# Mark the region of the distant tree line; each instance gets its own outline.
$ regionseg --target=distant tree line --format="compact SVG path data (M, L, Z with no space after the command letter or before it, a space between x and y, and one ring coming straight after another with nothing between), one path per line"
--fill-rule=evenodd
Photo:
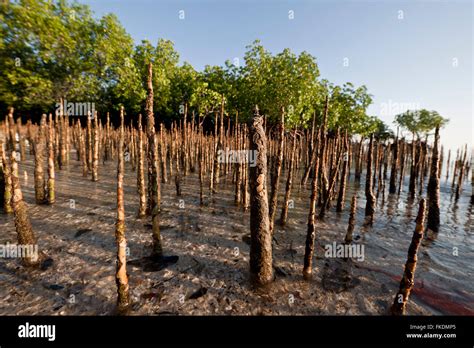
M5 113L8 106L13 106L20 115L38 115L44 112L52 112L60 100L94 104L99 113L111 112L117 114L122 105L129 115L144 113L146 92L146 70L148 62L153 62L154 111L160 122L170 122L179 118L185 113L194 114L196 118L214 117L224 102L226 116L246 122L256 104L270 125L277 123L284 109L286 128L308 128L314 116L321 122L326 96L329 96L328 129L338 129L363 136L374 133L380 138L387 138L394 135L378 117L366 115L372 99L365 86L356 87L349 82L339 87L321 78L316 58L306 52L296 55L288 48L277 54L271 54L257 40L247 47L242 64L237 61L226 61L223 66L207 66L201 71L197 71L188 63L179 64L179 55L171 41L160 38L155 46L146 39L136 45L114 14L108 14L99 19L94 18L88 6L64 1L20 0L12 2L5 2L0 5L0 108ZM406 117L401 117L398 123L412 132L413 126Z

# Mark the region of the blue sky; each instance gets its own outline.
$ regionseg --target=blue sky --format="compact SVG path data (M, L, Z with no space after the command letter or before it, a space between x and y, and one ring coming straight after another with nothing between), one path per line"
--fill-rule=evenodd
M424 108L437 111L451 121L441 134L442 142L449 147L456 147L466 143L473 144L473 15L472 1L327 1L213 0L163 1L141 0L83 0L78 2L89 4L97 17L110 12L115 14L137 43L146 38L155 44L160 37L173 41L182 61L187 61L200 71L205 65L222 65L225 60L237 58L242 62L246 46L259 38L266 49L276 54L287 47L297 53L305 50L316 57L322 77L338 84L349 82L359 85L365 84L375 100L368 111L392 125L393 115L408 108Z

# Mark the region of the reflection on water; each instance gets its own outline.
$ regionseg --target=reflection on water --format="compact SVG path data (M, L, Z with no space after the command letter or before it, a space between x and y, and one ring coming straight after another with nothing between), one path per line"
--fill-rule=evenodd
M471 226L470 182L465 180L461 197L456 201L452 192L451 183L441 178L440 187L440 201L441 223L440 230L437 234L430 232L426 233L418 255L418 264L415 279L422 284L431 284L436 289L436 293L469 308L473 312L474 290L474 237ZM418 207L419 197L410 198L408 194L408 179L403 180L407 184L401 191L400 195L394 194L388 194L388 184L385 189L386 199L382 199L383 194L379 195L373 227L364 225L364 216L365 202L364 185L365 179L362 175L361 183L355 183L352 177L348 187L345 210L343 214L337 214L332 210L328 212L324 222L318 222L322 226L329 222L334 229L343 230L347 227L348 210L352 195L357 194L358 198L357 224L355 234L359 233L361 237L360 243L366 243L366 263L386 271L395 276L401 275L409 246L415 226L415 220ZM307 205L303 204L299 213L293 212L293 216L306 213ZM304 234L305 225L299 225L300 235ZM298 224L290 215L290 223ZM424 194L426 198L427 179ZM307 200L308 193L303 198Z

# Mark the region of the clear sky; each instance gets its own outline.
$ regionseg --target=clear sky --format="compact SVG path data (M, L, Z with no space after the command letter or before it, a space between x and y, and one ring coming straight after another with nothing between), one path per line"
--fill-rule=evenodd
M284 1L256 0L156 0L82 0L78 2L89 4L97 17L110 12L115 14L137 43L146 38L155 44L159 37L172 40L183 61L187 61L200 71L205 65L222 65L225 60L238 58L243 63L244 48L258 38L271 53L277 53L287 47L296 53L306 51L316 57L322 77L336 84L351 82L357 85L365 84L374 98L368 114L379 116L391 126L395 114L407 109L424 108L437 111L451 121L441 133L442 143L452 148L467 143L472 147L474 135L473 124L473 5L471 0L431 1L354 1L288 0Z

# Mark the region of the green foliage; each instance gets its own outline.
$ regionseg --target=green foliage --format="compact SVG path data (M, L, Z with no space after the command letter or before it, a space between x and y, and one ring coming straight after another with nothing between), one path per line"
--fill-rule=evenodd
M407 130L413 134L416 134L418 138L422 136L427 134L438 126L443 127L450 121L444 118L435 111L429 111L425 109L420 110L409 110L396 116L394 122L401 127Z
M434 111L428 111L424 109L419 111L419 126L420 132L425 133L425 134L431 131L437 127L443 128L450 120L442 117L438 112Z
M370 128L376 139L381 140L387 140L391 138L394 138L394 134L393 131L389 129L388 125L383 122L382 120L377 117L373 117L371 118L373 123L370 127Z
M146 87L147 73L147 67L149 62L153 62L153 79L152 79L154 94L154 109L160 116L171 114L173 111L171 104L172 96L172 81L175 77L179 60L179 54L175 51L173 42L168 40L160 39L155 47L147 40L143 40L140 44L135 47L135 51L133 57L134 64L137 68L142 84L143 97L135 101L138 105L143 104Z
M244 117L249 116L254 106L258 105L261 113L269 117L270 122L276 122L279 118L281 107L285 108L286 116L286 122L290 127L309 121L314 111L317 95L320 90L318 81L319 73L315 58L303 51L298 57L288 49L274 56L264 49L258 40L248 47L245 56L245 66L240 69L240 91L237 104L244 113Z
M99 20L94 20L88 7L75 3L69 4L65 1L22 0L2 4L0 13L3 19L1 23L2 38L0 48L0 101L7 105L14 105L23 109L34 108L47 111L61 98L82 102L96 102L98 108L104 110L114 107L120 102L133 109L134 100L145 97L140 87L138 70L130 60L134 48L133 41L114 15L107 15Z
M57 1L39 0L19 0L14 2L3 2L0 6L0 106L12 106L23 111L50 111L60 98L78 102L94 102L99 112L117 110L122 105L132 114L143 112L146 93L147 64L153 62L154 110L161 121L182 118L185 110L200 117L205 117L219 112L223 102L227 116L239 114L239 120L246 121L256 104L270 124L278 122L282 107L285 111L286 128L310 127L314 116L321 125L327 96L329 99L328 130L339 130L365 137L373 133L381 140L394 135L381 120L367 115L367 109L373 100L365 86L356 87L349 82L337 87L326 80L321 80L316 58L306 52L297 55L288 48L276 54L267 51L258 40L247 46L242 67L227 60L223 66L207 66L200 73L187 63L180 64L179 56L172 41L161 39L154 45L146 39L136 45L113 13L98 19L93 18L87 6L61 0ZM437 125L443 126L448 121L433 111L421 110L417 112L409 111L397 116L395 123L415 134L428 133Z
M406 112L399 114L395 116L395 120L394 122L401 127L411 132L411 133L415 133L418 131L417 126L418 128L416 112L414 111L407 110Z
M100 99L103 104L101 109L119 109L120 105L124 105L130 112L138 112L140 103L145 97L145 91L141 83L140 66L131 58L134 52L134 46L133 41L120 24L114 15L106 15L97 24L94 54L94 66L96 70L94 76L98 78L100 89Z
M371 130L367 128L370 123L371 125L371 119L366 115L366 110L372 101L371 96L367 91L367 87L363 86L356 88L351 83L347 83L342 86L334 86L326 81L324 81L325 94L330 95L330 104L328 114L328 127L331 129L339 128L343 130L347 130L349 134L355 134L366 135L371 133Z
M226 103L222 95L215 91L209 88L207 82L200 82L193 93L191 98L190 105L195 107L197 111L199 116L207 116L208 114L217 112L221 106L222 102Z
M68 95L73 98L85 94L94 95L98 92L99 86L91 74L93 50L92 39L94 35L95 26L88 7L76 4L68 5L64 1L54 2L38 0L22 0L14 3L10 2L1 6L1 14L4 19L1 23L2 41L0 52L0 78L2 86L2 101L8 104L19 104L25 107L38 106L43 108L56 102L60 97Z

